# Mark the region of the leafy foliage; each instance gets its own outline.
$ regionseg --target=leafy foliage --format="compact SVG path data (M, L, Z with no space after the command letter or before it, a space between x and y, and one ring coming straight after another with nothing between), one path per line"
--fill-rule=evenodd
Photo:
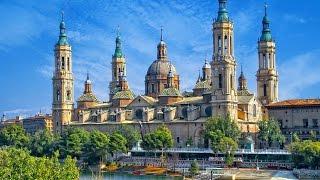
M310 140L306 140L304 141L300 141L292 143L289 148L293 155L293 161L296 166L300 168L302 167L305 168L319 168L320 166L320 141L314 142Z
M259 121L258 127L259 125L259 131L258 138L268 146L271 147L273 142L274 143L277 142L281 144L285 142L285 138L281 131L279 124L276 120L272 119L268 120L265 120Z
M171 132L166 126L162 125L153 132L149 133L146 134L142 143L142 147L146 150L161 150L172 147L173 145L173 141Z
M85 144L88 142L89 138L89 132L85 131L84 129L78 128L68 128L62 135L59 143L59 147L61 154L62 157L66 157L68 155L72 156L70 157L75 157L79 158L83 153Z
M119 133L124 137L126 137L127 141L126 145L127 149L132 149L141 138L141 136L139 132L140 131L135 130L132 126L125 125L121 125L121 127L119 129Z
M97 163L101 160L107 155L108 151L109 144L109 140L110 140L108 135L96 130L95 130L90 133L89 139L85 145L85 153L87 156L89 164L90 163Z
M31 138L29 146L29 150L30 150L32 155L40 157L43 156L52 156L54 152L57 147L58 141L58 137L54 135L50 132L46 130L42 131L39 131L34 134Z
M198 160L194 160L191 164L190 168L189 169L190 175L193 177L199 173L199 165L197 161Z
M111 155L113 155L118 152L127 152L127 141L125 137L121 134L119 132L115 132L111 134L109 144L109 153L110 151Z
M53 158L41 157L37 157L31 156L28 152L24 150L11 147L11 148L0 149L0 179L13 179L22 180L27 179L50 180L68 180L79 179L79 170L76 166L76 161L72 159L68 156L63 163L60 163L56 154Z
M0 145L3 146L7 146L24 147L28 145L30 138L26 133L22 126L18 125L11 125L6 127L0 131Z

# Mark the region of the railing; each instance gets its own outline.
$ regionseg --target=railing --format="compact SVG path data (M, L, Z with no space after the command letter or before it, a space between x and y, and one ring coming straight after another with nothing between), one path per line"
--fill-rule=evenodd
M287 155L291 154L289 151L280 149L254 149L253 151L249 149L239 149L234 153L237 154L283 154L283 155L287 154ZM214 152L209 148L167 148L169 149L164 149L163 152L170 153L206 153L213 154ZM130 151L133 152L149 152L147 151L146 151L141 148L134 148ZM159 153L163 151L159 150L152 150L152 152L154 152ZM217 154L222 154L220 153L219 153Z

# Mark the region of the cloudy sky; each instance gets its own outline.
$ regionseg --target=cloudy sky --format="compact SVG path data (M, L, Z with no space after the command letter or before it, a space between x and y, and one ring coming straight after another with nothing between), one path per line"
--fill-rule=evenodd
M114 51L116 30L119 25L123 44L123 48L127 61L128 79L130 86L136 94L142 94L144 90L144 77L148 67L156 57L156 46L159 40L160 26L164 27L164 39L167 43L169 56L180 75L182 90L191 90L196 80L198 72L204 62L205 57L212 57L212 34L211 29L212 19L217 16L218 0L103 0L87 1L83 0L53 1L42 1L0 0L0 6L1 26L0 31L0 113L11 117L18 114L31 115L39 111L50 112L52 95L51 79L53 70L53 48L58 38L59 31L60 13L64 11L68 37L73 49L73 59L75 82L75 99L83 92L83 81L88 70L93 81L94 91L101 101L105 101L108 97L108 84L111 78L110 68L111 58ZM320 6L320 0L267 0L269 7L269 16L271 20L272 33L277 42L277 64L280 76L280 99L297 98L318 98L320 94L320 38L319 34L320 26L319 10ZM255 75L257 68L257 40L261 32L261 22L264 11L264 0L228 0L228 11L235 25L235 51L238 65L242 64L252 92L256 91Z

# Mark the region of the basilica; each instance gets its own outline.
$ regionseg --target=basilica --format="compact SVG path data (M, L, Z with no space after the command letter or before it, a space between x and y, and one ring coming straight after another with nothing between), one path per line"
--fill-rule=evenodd
M60 26L60 34L54 50L55 63L53 79L53 95L52 110L54 131L58 133L70 126L80 127L89 130L97 129L102 131L111 132L123 125L131 126L143 133L148 133L164 123L172 132L176 148L185 146L187 140L191 138L195 145L200 146L205 143L202 135L205 123L208 117L220 116L224 117L229 116L237 122L242 132L254 134L258 131L256 122L268 116L267 106L278 101L278 74L276 64L276 44L271 34L270 23L267 13L267 6L262 22L262 29L258 44L257 60L258 64L256 75L257 92L255 94L249 91L245 74L241 69L240 75L236 76L237 59L234 55L234 25L227 12L227 0L218 0L219 6L217 15L212 24L212 59L204 62L201 73L195 83L192 92L184 93L180 92L180 77L168 54L168 45L163 38L161 28L161 37L156 49L157 57L146 70L145 79L145 94L138 95L130 89L130 84L127 80L127 69L125 56L122 50L121 38L118 32L115 42L115 50L111 60L112 79L109 85L109 102L103 102L98 99L92 89L93 83L88 75L84 83L83 94L74 100L74 86L72 66L72 50L67 37L65 23L63 17Z

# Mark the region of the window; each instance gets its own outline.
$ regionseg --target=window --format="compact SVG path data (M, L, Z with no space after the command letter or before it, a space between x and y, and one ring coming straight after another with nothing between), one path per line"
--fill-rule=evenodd
M67 100L71 100L71 91L69 89L67 92Z
M208 116L208 117L212 116L212 107L210 106L206 107L205 110L206 116Z
M267 68L267 59L266 54L263 54L263 68Z
M139 110L136 110L135 114L137 119L142 119L143 117L142 113L143 113L142 109L137 109Z
M221 40L221 36L218 36L218 54L221 54L222 43Z
M154 93L155 91L154 84L151 84L151 92Z
M176 140L177 140L177 143L180 143L180 138L178 136Z
M227 52L227 48L228 50L227 44L228 46L228 40L226 35L224 38L224 47L225 55Z
M219 74L219 87L221 90L222 86L222 74Z
M308 128L308 119L303 119L303 126L304 128Z
M60 101L60 91L58 89L56 95L56 100L59 101Z
M233 49L232 46L232 36L230 36L230 54L232 55L233 54L232 49Z
M230 76L230 88L233 89L233 77L231 73Z
M67 61L67 68L69 72L70 70L70 60L68 56Z
M62 68L64 71L65 67L65 60L63 56L62 58Z
M313 122L313 127L318 127L318 119L314 119L312 120Z
M256 117L257 111L256 113L257 109L256 111L256 105L254 103L253 108L253 117Z
M265 83L263 86L263 92L264 96L267 96L267 85Z

